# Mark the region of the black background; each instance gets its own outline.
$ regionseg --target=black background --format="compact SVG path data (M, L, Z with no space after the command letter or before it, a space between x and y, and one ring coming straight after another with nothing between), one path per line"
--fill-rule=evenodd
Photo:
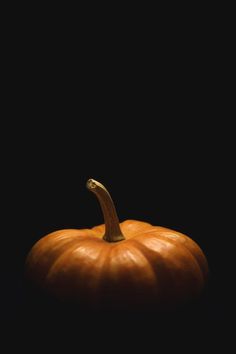
M8 29L6 64L3 69L6 76L3 100L5 104L2 134L2 186L4 245L2 251L3 268L2 287L2 314L10 334L19 335L26 346L34 338L53 337L49 309L41 309L44 316L39 317L39 311L28 306L24 288L23 275L25 257L35 242L46 234L57 229L91 227L103 221L96 199L85 188L86 180L91 177L100 181L108 188L114 200L121 221L129 218L141 220L175 229L192 237L202 248L208 258L211 275L203 302L189 314L169 316L161 324L156 316L143 319L135 314L136 326L139 321L145 348L154 343L159 332L159 344L170 335L176 345L186 349L186 336L193 347L203 341L211 347L227 335L231 306L230 299L229 250L232 239L231 229L232 214L229 204L232 193L232 131L230 126L232 93L229 88L230 47L222 34L220 23L217 27L207 22L203 30L199 22L169 25L152 22L147 25L129 23L126 30L118 23L111 34L108 27L100 23L98 27L73 22L69 25L51 18L35 25L33 20ZM61 321L60 329L73 345L77 340L81 343L86 336L81 319L75 319L71 312L69 324ZM139 330L129 318L131 330L124 338L134 345L141 342ZM93 331L88 323L85 327L97 341L97 348L104 348L104 343L95 336L100 327L98 319ZM78 325L78 333L71 331L73 320ZM56 341L60 343L57 326ZM111 330L110 337L117 342Z

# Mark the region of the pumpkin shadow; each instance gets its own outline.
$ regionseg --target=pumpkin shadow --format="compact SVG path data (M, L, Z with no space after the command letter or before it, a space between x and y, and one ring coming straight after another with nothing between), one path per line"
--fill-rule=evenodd
M79 342L81 347L86 346L87 350L91 345L91 351L95 342L98 350L110 351L110 343L115 343L115 347L121 350L124 345L137 349L143 348L145 351L149 350L158 343L159 348L175 348L189 341L189 345L198 338L198 344L207 339L209 335L209 326L205 316L208 303L208 293L207 289L200 299L182 305L177 308L168 310L155 309L157 308L132 310L131 309L117 310L113 308L97 310L86 309L71 303L64 303L41 292L37 289L27 286L24 293L24 314L23 312L25 332L30 333L31 338L37 337L39 333L43 333L44 341L50 341L60 347L69 343L73 349Z

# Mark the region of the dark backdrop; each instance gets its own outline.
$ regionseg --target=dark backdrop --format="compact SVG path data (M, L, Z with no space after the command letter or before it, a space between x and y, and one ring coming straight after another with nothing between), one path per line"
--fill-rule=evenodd
M59 26L46 33L38 29L31 33L28 26L19 33L15 30L11 38L11 50L7 56L4 123L2 133L3 151L2 186L4 217L3 249L4 269L2 280L2 312L10 330L16 329L16 334L22 329L26 337L32 328L37 328L34 334L43 333L48 318L40 322L32 316L25 300L23 277L24 262L27 254L34 243L46 234L57 229L90 227L103 221L96 199L85 188L86 180L91 177L104 183L112 195L121 221L127 218L137 219L172 228L189 235L200 245L208 258L211 276L202 306L186 317L189 323L179 320L165 324L166 333L176 333L180 336L193 326L195 332L190 338L206 339L211 346L220 332L225 334L231 309L228 268L228 249L231 241L230 226L231 214L227 199L231 196L231 160L232 142L229 121L231 114L229 106L230 92L227 88L227 67L224 55L228 58L225 42L220 40L220 36L181 29L178 35L173 30L170 34L166 28L164 37L157 30L147 37L142 30L134 37L132 33L105 39L104 35L98 36L96 31L86 36L80 33L75 44L75 36L65 36ZM143 332L145 341L152 327L152 339L156 336L152 321L157 324L158 320L148 318L150 328Z

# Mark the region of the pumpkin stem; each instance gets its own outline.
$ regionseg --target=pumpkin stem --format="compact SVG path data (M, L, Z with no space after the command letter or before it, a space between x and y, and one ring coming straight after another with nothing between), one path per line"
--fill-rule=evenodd
M86 185L89 190L95 194L99 201L103 213L105 224L105 233L103 237L104 240L108 242L115 242L120 241L125 239L125 238L120 228L119 221L114 204L111 197L109 193L104 186L100 183L93 179L89 179Z

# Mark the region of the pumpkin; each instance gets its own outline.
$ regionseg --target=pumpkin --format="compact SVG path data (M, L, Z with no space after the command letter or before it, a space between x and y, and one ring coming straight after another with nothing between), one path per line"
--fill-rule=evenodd
M76 303L85 308L96 309L103 308L130 309L153 308L166 309L196 298L200 295L207 280L208 272L208 266L207 261L200 247L189 237L179 232L160 226L153 226L149 223L135 220L129 220L119 223L115 207L110 195L104 185L90 178L87 182L87 188L97 196L104 215L104 224L88 229L65 229L53 232L40 239L32 248L27 257L26 264L26 276L35 285L55 297L64 301Z

